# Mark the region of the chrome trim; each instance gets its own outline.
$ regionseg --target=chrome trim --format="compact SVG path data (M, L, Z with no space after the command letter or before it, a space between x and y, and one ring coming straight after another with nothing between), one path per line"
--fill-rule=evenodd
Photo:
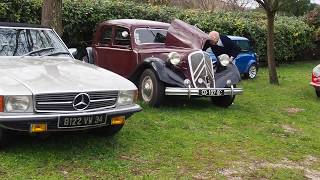
M37 104L42 105L49 105L62 104L71 104L74 102L70 101L65 101L67 102L37 102Z
M80 93L74 97L73 102L72 104L74 109L78 111L82 111L88 108L91 102L90 96L86 93ZM78 106L80 103L83 104L87 105L84 107L85 108L80 109L75 106ZM75 103L77 102L75 102L78 97L80 97L81 95L81 101L77 104ZM84 97L86 96L88 100L88 102L85 102L84 99L85 99Z
M233 96L234 95L241 94L243 93L243 89L241 88L233 88L233 85L232 88L187 88L171 87L167 87L165 90L165 95L172 96L200 96L199 94L199 90L205 89L208 90L224 90L224 96L229 95ZM206 97L208 96L203 96Z
M118 90L109 90L107 91L96 91L86 92L84 93L100 92L117 91L117 93L116 98L111 98L109 99L110 101L114 99L115 100L115 104L111 106L101 107L103 108L97 108L93 109L77 111L79 112L90 112L102 110L106 109L115 108L117 105L117 103L119 96L120 91ZM76 111L78 110L70 111L49 111L37 110L36 105L37 104L39 104L36 101L36 96L39 95L45 95L48 93L39 93L41 94L36 94L32 95L33 104L33 108L34 112L43 113L71 113L78 112ZM63 93L79 93L77 92L61 92L57 93L50 93L50 95L57 94L57 95ZM96 102L94 101L101 102L106 102L104 101L90 100L90 102ZM102 100L106 100L108 99L104 99ZM71 105L73 103L72 101Z
M139 105L135 104L132 104L132 105L120 107L119 108L102 111L88 113L84 113L80 112L67 114L40 114L42 115L36 114L21 114L14 116L0 116L0 127L7 129L16 130L16 131L25 132L29 132L29 129L24 129L12 128L5 125L1 124L1 122L10 122L17 123L27 121L32 123L33 122L37 122L46 121L48 122L53 121L57 121L58 124L57 118L60 116L75 116L88 115L88 116L92 115L105 114L108 116L124 115L128 115L141 111L142 109ZM76 131L90 129L98 127L107 126L105 125L101 125L96 126L93 126L81 128L69 128L49 129L48 132L70 131Z
M68 128L70 129L65 128L61 128L57 129L49 130L46 132L63 132L67 131L69 132L82 131L96 128L101 127L109 126L107 124L103 124L103 125L92 126L88 127L78 128ZM14 131L25 132L29 132L30 134L30 129L26 130L24 130L16 128L12 128L5 125L0 124L0 127L6 129L12 130Z
M188 88L188 98L191 99L191 85L189 85Z
M232 84L230 88L231 88L231 96L234 96L234 88Z
M51 29L58 38L62 44L63 44L67 51L68 53L69 51L69 55L74 59L72 60L76 60L72 54L70 53L68 48L64 42L54 29Z
M127 113L139 111L141 110L141 107L139 105L135 104L132 105L124 106L122 107L120 106L114 109L110 109L101 111L88 112L78 111L71 113L59 113L39 114L26 114L22 113L18 115L1 115L0 118L0 122L3 120L24 120L28 119L35 120L43 120L47 118L56 118L60 116L84 116L89 115L106 114L111 115L123 112L124 111L131 111Z
M31 95L7 95L3 96L4 98L3 110L5 111L1 112L0 113L10 113L8 114L17 113L33 113L34 111L33 112L33 108L35 105L34 106L33 96ZM18 111L13 112L11 111L7 111L7 107L6 107L8 102L8 98L11 97L16 97L18 96L24 96L28 98L29 99L29 103L27 109L24 111L16 112Z
M28 29L41 30L41 29L44 30L54 30L50 28L48 28L42 27L44 28L40 27L36 28L37 27L26 27L20 26L22 27L8 26L0 26L0 28L9 29Z
M86 110L82 110L76 111L78 110L70 111L44 111L38 110L35 112L44 113L65 113L80 112L91 112L101 110L108 109L116 107L116 103L115 105L109 106L104 107L100 108Z
M90 102L102 102L115 100L118 98L110 98L108 99L104 99L94 100L90 100Z
M197 80L200 75L200 72L197 78L194 77L195 73L198 71L201 66L202 66L201 72L204 68L208 68L206 67L207 65L205 57L205 54L209 56L210 55L206 52L202 51L198 50L200 51L196 51L189 54L188 59L189 67L191 75L193 85L197 88L195 80L196 78ZM201 53L203 56L202 61L195 70L194 72L191 65L191 56L195 54L198 54L196 53ZM214 74L213 65L211 65L211 70L212 74L210 72L210 75L212 75L213 82L213 87L216 87ZM207 70L206 73L208 72Z

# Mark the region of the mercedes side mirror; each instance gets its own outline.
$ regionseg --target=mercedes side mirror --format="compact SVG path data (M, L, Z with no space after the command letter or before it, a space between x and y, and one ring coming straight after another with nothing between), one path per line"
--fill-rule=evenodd
M69 54L72 54L74 57L77 53L77 49L75 48L71 48L67 50L71 53Z

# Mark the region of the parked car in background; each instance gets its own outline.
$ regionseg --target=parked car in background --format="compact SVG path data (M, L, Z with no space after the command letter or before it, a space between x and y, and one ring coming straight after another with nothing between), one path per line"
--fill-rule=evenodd
M240 73L244 75L246 79L247 78L253 79L257 76L258 70L258 57L256 53L254 51L250 44L250 42L247 38L243 37L235 36L227 36L242 49L239 55L235 58L233 62L237 67ZM216 56L212 53L211 48L208 48L207 52L209 53L211 58L214 63L217 59Z
M320 97L320 64L316 66L313 70L312 75L312 79L310 83L315 89L315 90L317 97Z
M98 25L95 35L93 39L92 47L87 48L87 55L82 58L83 61L91 63L119 74L129 79L133 82L138 85L140 98L145 102L152 106L159 106L165 96L210 97L213 103L220 106L228 107L233 103L235 96L241 93L242 89L236 87L240 80L240 75L235 65L228 61L220 62L220 60L213 64L208 54L201 50L205 42L209 39L208 35L199 29L180 20L175 20L170 24L159 22L143 20L127 19L120 19L106 21Z
M122 127L126 118L130 117L132 114L141 110L140 106L135 104L137 93L137 89L135 85L126 79L112 72L74 59L63 42L53 29L41 26L33 25L10 23L0 23L0 133L0 143L6 140L6 130L12 130L33 133L43 133L55 131L72 131L90 129L103 134L112 135L119 131Z

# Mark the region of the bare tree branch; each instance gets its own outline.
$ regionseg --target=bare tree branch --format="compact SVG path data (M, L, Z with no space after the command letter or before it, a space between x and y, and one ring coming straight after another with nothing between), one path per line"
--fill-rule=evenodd
M268 4L263 0L255 0L257 3L265 9L268 9Z
M227 3L229 7L231 7L232 10L243 10L247 8L249 4L253 2L253 0L225 0L223 1Z

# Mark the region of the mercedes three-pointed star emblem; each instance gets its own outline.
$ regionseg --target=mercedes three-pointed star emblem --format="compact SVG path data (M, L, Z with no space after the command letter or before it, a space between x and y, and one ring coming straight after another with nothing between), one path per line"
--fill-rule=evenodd
M84 110L87 108L88 108L88 107L90 103L90 96L88 94L84 93L81 93L79 94L75 97L73 101L73 105L74 109L79 111Z

